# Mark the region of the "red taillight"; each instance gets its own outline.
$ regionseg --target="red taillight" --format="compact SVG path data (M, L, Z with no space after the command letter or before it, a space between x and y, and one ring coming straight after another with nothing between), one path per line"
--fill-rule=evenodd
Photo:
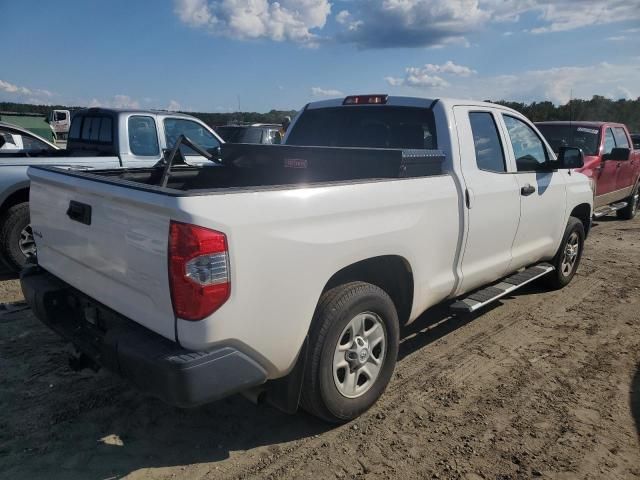
M172 302L175 315L179 318L187 320L200 320L210 315L226 302L229 297L231 288L228 255L228 249L226 237L223 233L193 225L172 221L170 225L169 244L169 277Z
M343 105L349 105L372 104L386 104L388 100L388 95L384 94L378 95L363 95L349 96L343 101Z

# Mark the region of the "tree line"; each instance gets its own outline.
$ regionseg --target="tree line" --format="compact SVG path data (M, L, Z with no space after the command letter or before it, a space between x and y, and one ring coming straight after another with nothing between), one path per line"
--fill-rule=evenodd
M250 112L216 113L200 112L182 112L193 116L200 119L207 124L213 127L233 123L268 123L281 124L286 115L292 117L297 112L294 110L288 111L272 110L266 113ZM86 107L72 107L61 105L41 105L7 102L0 102L0 112L34 113L48 116L52 110L69 110L73 111Z
M550 101L534 102L528 104L501 100L496 102L520 112L534 122L557 120L566 121L570 120L577 121L606 121L626 124L631 132L640 132L640 98L633 100L622 99L618 100L612 100L605 97L596 95L589 100L574 99L563 105L555 105Z
M525 103L502 100L495 102L517 110L533 121L561 120L608 121L625 123L632 132L640 132L640 98L633 100L612 100L605 97L596 95L589 100L575 99L562 105L556 105L549 101ZM250 112L218 113L194 112L184 112L199 118L210 126L216 126L239 122L248 123L281 123L285 116L293 116L295 111L272 110L266 113ZM69 107L61 105L39 105L5 102L0 102L0 111L8 111L24 113L31 112L47 115L54 109L65 109L74 110L82 107Z

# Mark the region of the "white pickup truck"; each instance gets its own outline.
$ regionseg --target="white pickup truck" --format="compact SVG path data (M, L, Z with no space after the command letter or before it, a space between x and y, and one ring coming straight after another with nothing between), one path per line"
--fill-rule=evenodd
M191 116L172 112L90 108L77 111L72 121L66 148L62 151L37 139L25 141L26 133L15 126L0 123L0 254L11 268L18 272L24 265L28 257L36 252L29 217L29 180L27 174L29 166L55 166L78 170L150 167L162 161L164 149L172 149L176 140L183 133L206 149L215 149L223 142L214 131L201 121ZM189 164L201 164L207 161L194 151L184 147L184 153ZM8 145L4 137L10 141Z
M552 288L564 287L575 274L590 225L593 195L588 178L570 170L583 164L578 148L562 148L557 157L531 122L513 110L489 103L365 95L308 104L296 117L282 146L225 145L218 168L175 166L172 171L156 168L83 172L41 167L31 167L31 219L38 249L37 262L23 272L21 282L26 299L38 317L79 349L76 366L103 365L129 379L141 389L180 407L199 405L242 390L267 399L288 412L299 406L328 421L344 422L366 411L385 390L396 364L400 326L413 321L432 305L449 300L454 311L473 311L543 275Z

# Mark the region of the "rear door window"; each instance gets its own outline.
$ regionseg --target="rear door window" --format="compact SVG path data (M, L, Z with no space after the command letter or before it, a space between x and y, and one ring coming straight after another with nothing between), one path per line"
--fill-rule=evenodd
M112 143L113 137L113 123L111 118L106 116L83 116L74 116L69 133L69 139L74 140L79 140L85 143L101 143L105 144Z
M619 127L614 127L613 130L616 146L619 148L630 148L629 142L625 132L623 128Z
M159 146L156 125L154 119L149 116L134 115L128 118L129 143L131 152L135 155L142 156L159 156Z
M469 116L473 137L476 156L476 162L479 169L492 172L506 172L506 165L503 148L495 122L491 113L487 112L470 112Z

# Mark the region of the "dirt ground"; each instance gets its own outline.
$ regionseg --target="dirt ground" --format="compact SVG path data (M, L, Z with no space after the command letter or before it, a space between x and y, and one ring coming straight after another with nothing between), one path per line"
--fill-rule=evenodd
M267 406L255 406L239 395L196 410L182 411L143 396L109 373L73 373L66 367L68 347L41 325L21 303L4 305L0 323L0 478L95 479L340 478L526 479L531 478L580 479L640 479L640 218L626 223L613 218L600 220L590 236L582 266L572 284L562 291L548 292L534 285L476 315L451 318L444 307L428 312L404 332L396 373L386 394L372 410L353 423L338 427L328 426L303 413L289 417ZM17 301L20 295L14 280L0 283L1 301Z

